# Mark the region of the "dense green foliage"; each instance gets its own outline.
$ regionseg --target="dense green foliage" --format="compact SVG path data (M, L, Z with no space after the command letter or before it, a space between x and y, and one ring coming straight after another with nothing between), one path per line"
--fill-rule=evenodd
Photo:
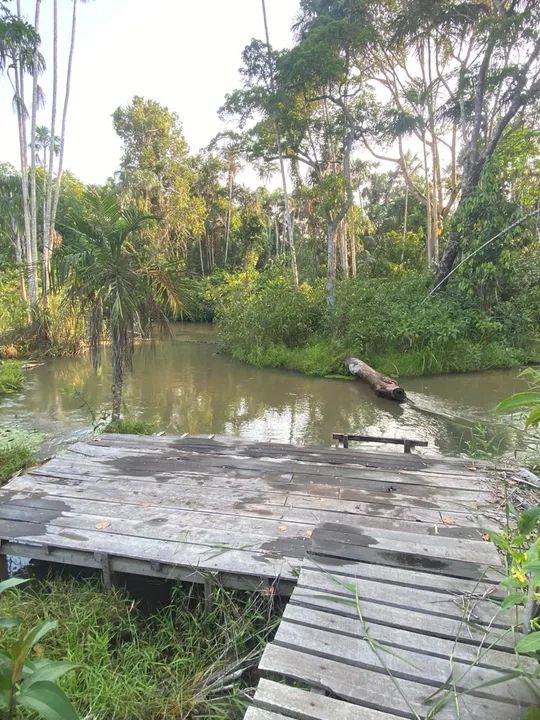
M325 307L323 286L303 284L297 292L280 273L269 271L261 274L254 272L231 278L220 293L221 301L218 305L218 320L224 347L236 358L259 365L281 366L313 374L323 375L344 372L343 359L350 355L359 356L383 372L401 375L414 375L512 366L539 356L537 333L540 320L540 306L522 306L519 300L500 305L489 314L456 288L444 295L429 296L429 277L414 274L400 277L351 279L338 284L335 309L332 313Z
M66 660L80 666L79 670L61 679L61 684L82 717L91 717L97 720L151 720L192 718L226 720L242 717L241 674L236 672L255 663L261 648L273 626L271 601L253 594L245 595L216 590L214 594L214 610L207 612L198 591L175 590L171 604L148 615L123 591L103 592L96 583L59 579L36 583L12 590L11 597L0 597L0 615L16 612L21 622L27 625L51 618L58 620L58 628L41 641L43 652L53 660ZM5 647L6 637L0 635L0 648Z

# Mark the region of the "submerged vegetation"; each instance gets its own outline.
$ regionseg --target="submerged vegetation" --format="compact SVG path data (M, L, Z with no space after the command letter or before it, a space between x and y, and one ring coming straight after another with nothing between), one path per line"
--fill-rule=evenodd
M205 610L204 601L196 587L189 592L179 587L175 588L169 605L147 612L124 591L117 589L105 593L95 581L56 578L17 587L0 597L0 616L14 613L25 627L52 618L58 622L58 628L40 642L40 651L53 660L65 660L78 666L78 670L61 679L60 684L82 718L91 717L97 720L120 720L196 719L231 720L242 717L245 701L243 690L249 680L249 669L256 664L262 647L269 637L275 623L272 599L215 589L212 611ZM0 635L0 649L6 649L7 632Z

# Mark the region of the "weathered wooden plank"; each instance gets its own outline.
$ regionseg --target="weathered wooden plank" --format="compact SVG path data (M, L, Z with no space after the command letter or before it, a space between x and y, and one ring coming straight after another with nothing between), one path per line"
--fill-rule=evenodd
M28 476L36 478L36 482L43 481L77 488L78 492L82 492L83 483L109 488L113 483L119 497L144 492L148 495L154 494L177 499L188 494L196 498L206 497L207 493L218 494L235 498L236 502L243 502L246 498L263 497L273 504L286 504L290 507L305 509L340 511L353 513L361 511L371 514L391 514L395 517L412 520L425 518L429 521L440 522L439 509L444 509L445 514L454 517L463 509L448 501L442 500L438 503L423 501L421 505L432 506L433 513L426 517L423 507L418 508L418 503L407 505L407 500L389 496L384 498L384 503L366 496L365 504L338 498L297 493L292 493L287 485L268 486L264 481L247 481L241 484L231 480L206 482L202 478L194 483L184 483L166 479L157 483L153 480L126 476L100 476L97 471L88 476L74 469L67 473L55 471L51 473L44 467L28 471ZM329 494L335 494L331 488Z
M348 703L321 695L315 695L311 692L262 678L259 683L254 700L257 706L269 710L286 712L286 717L302 720L398 720L397 716L385 713L355 704Z
M430 556L424 553L409 552L406 548L391 546L384 549L380 544L376 546L371 545L366 547L349 545L342 542L335 542L325 539L320 540L312 536L312 551L318 555L323 555L336 560L368 562L399 567L407 567L460 578L473 579L484 577L491 580L497 578L497 568L493 568L489 565L457 559Z
M176 459L168 460L152 456L144 461L142 457L123 459L113 465L98 458L81 460L67 455L53 459L31 471L38 474L72 473L78 475L109 477L117 479L154 481L175 484L203 483L222 487L228 480L247 481L261 485L268 491L287 489L291 494L324 496L371 503L415 505L434 508L452 508L462 511L476 508L490 499L492 493L479 488L464 490L427 486L420 483L400 483L392 481L381 481L365 480L360 477L350 478L309 475L299 476L295 473L245 470L240 470L213 463L206 456L204 462L179 463Z
M483 578L476 580L467 580L400 567L399 568L351 561L350 563L333 563L331 559L313 555L309 558L305 558L303 562L303 568L322 573L335 579L337 588L340 581L346 583L359 581L363 578L398 586L402 585L453 594L471 593L475 595L503 599L507 592L501 589L498 583L489 582ZM501 571L500 580L504 579L505 574ZM393 591L391 586L388 591Z
M287 537L277 529L273 537L265 536L247 531L243 533L239 530L227 530L219 528L219 516L215 516L216 527L200 527L182 528L166 521L161 524L159 517L153 519L159 521L154 524L113 518L109 515L104 518L67 512L53 519L46 518L44 522L37 518L33 519L25 512L20 519L6 518L7 515L17 514L4 507L0 507L1 534L7 539L16 539L21 532L38 536L45 530L69 537L72 531L84 535L87 531L91 531L103 523L108 523L100 533L116 537L130 538L193 544L207 546L209 550L229 548L257 553L272 553L302 560L310 540L305 535L291 536ZM111 545L115 544L112 537Z
M384 459L393 462L401 460L401 454L387 451L367 451L363 449L337 449L331 446L294 445L274 442L257 442L229 436L216 436L213 442L204 441L191 436L183 438L174 435L148 436L103 434L97 437L95 442L111 445L115 443L124 446L130 443L136 447L142 444L155 447L190 448L200 448L207 449L211 447L213 451L231 452L231 448L247 448L257 452L295 453L310 457L322 455L337 459L339 463L348 462L358 463L365 459L371 460ZM420 463L423 467L429 467L440 466L467 470L474 466L479 470L489 470L493 468L493 464L485 461L460 458L442 458L426 455L416 455L411 458L405 458L404 462L416 465Z
M244 716L244 720L290 720L290 715L289 718L283 715L258 708L254 707L249 707Z
M451 657L458 662L470 664L474 663L486 668L512 670L519 665L534 670L535 664L526 658L520 658L515 654L497 650L484 645L474 645L470 643L460 642L458 638L450 640L419 632L392 627L387 624L380 624L369 619L369 637L382 644L400 648L409 649L447 660ZM327 630L354 637L365 637L365 631L359 617L338 615L328 611L309 608L289 602L284 611L283 618L289 622ZM392 613L388 613L390 621Z
M314 540L323 547L326 542L333 543L341 543L352 547L376 545L380 549L402 550L408 553L423 555L430 558L443 558L464 559L482 564L500 566L501 562L495 546L489 542L478 540L444 537L437 535L426 537L412 536L408 533L404 533L397 530L381 528L372 528L367 532L360 531L353 526L349 526L345 523L339 524L324 523L318 526L313 534Z
M508 680L504 682L504 687L494 684L502 681L507 674L506 670L496 670L458 662L452 663L448 660L402 648L398 652L391 648L372 645L367 638L357 638L334 633L324 629L307 627L282 620L279 626L274 642L278 644L314 654L320 657L333 659L360 668L377 668L381 671L391 673L395 676L415 681L419 679L428 684L439 687L450 681L458 690L503 701L527 701L530 705L537 700L537 694L521 679ZM483 683L494 683L491 687L478 688Z
M228 511L234 514L282 515L292 519L296 517L298 521L331 522L364 523L364 517L367 526L371 519L373 527L385 527L387 518L398 523L405 522L410 531L417 525L419 531L426 530L428 535L438 535L440 529L448 528L441 521L441 514L436 510L431 511L393 506L363 504L329 500L325 498L314 500L310 498L309 507L301 507L306 504L305 498L293 504L284 505L289 499L285 493L272 494L252 493L251 485L247 484L245 491L240 498L232 492L195 493L177 492L163 484L141 486L130 481L124 482L119 477L114 484L114 493L111 489L112 483L97 476L78 478L72 473L64 476L58 473L53 477L33 473L10 481L9 487L0 493L10 493L15 489L21 492L55 496L80 497L83 492L86 498L99 501L119 501L125 504L156 502L162 507L173 507L203 511ZM463 520L453 512L452 516L460 527L466 522L467 532L478 531L477 522L472 515ZM83 490L82 483L87 483Z
M293 581L297 575L298 559L279 554L274 551L259 552L246 549L215 547L195 543L175 542L110 534L105 531L92 530L76 531L41 528L42 532L34 532L38 525L5 521L2 525L2 534L4 538L23 545L35 544L66 549L84 550L131 558L143 559L149 562L154 561L194 568L204 571L223 571L269 578L282 577Z
M116 502L128 502L142 504L166 501L173 506L190 508L199 506L208 497L198 488L177 488L163 484L150 484L142 482L120 483L100 479L90 480L71 478L58 479L35 475L25 475L13 479L3 492L37 491L50 496L79 497ZM266 497L263 493L251 492L247 489L231 487L218 493L217 488L212 494L212 500L233 507L238 503L253 501L263 502ZM271 498L274 505L284 505L287 498L286 494L274 493Z
M260 671L290 678L325 690L337 697L385 712L401 714L405 718L413 717L414 712L424 718L430 706L425 701L433 692L434 688L419 681L413 681L400 678L391 679L387 673L367 668L362 669L333 660L279 646L271 642L265 649L259 667ZM437 720L456 720L456 711L455 704L457 700L462 718L500 720L520 720L525 704L520 701L515 704L504 703L490 699L461 695L456 699L452 693L448 699L448 704L437 713Z
M298 587L322 593L328 593L356 599L361 603L366 600L400 608L419 610L431 615L458 618L467 618L476 623L504 627L511 623L514 616L512 612L502 610L496 602L467 596L466 593L453 595L424 589L402 586L395 586L393 591L385 584L366 579L342 583L340 579L319 572L303 569L298 580Z
M115 573L124 573L167 580L204 584L210 574L204 568L196 568L136 558L129 558L118 556L109 556L111 570ZM42 561L95 569L100 569L99 554L88 550L80 550L11 542L5 542L0 547L0 558L9 555L36 559ZM238 569L231 571L212 571L210 575L225 587L286 596L290 595L294 587L294 579L276 578L262 576L238 574Z
M374 466L372 461L378 459L383 461L385 453L368 453L370 464L366 466L361 464L355 470L355 476L375 480L379 478L391 481L394 477L398 481L415 483L420 479L423 484L430 485L440 485L444 487L454 487L466 490L470 489L472 477L479 484L484 480L487 469L484 464L475 462L475 470L470 471L471 463L460 459L454 473L438 474L433 472L430 468L417 470L403 467L393 471ZM184 449L188 448L194 451L230 454L234 444L239 444L238 439L232 439L225 447L218 443L196 444L190 440L186 443L175 443L173 438L173 442L167 442L163 445L156 446L151 438L145 438L143 445L154 450ZM334 452L333 457L340 461L326 464L336 468L335 472L339 475L339 467L358 466L358 461L362 459L362 452L355 451L350 453L345 453L341 450L338 454ZM307 457L304 448L271 443L266 445L266 449L270 456L288 454L295 457ZM98 441L100 445L129 448L138 450L142 445L136 441L122 439L129 436L115 437L113 442L109 442L109 436L100 436ZM309 467L300 466L297 471L301 474L310 472ZM332 452L332 448L320 448L324 452ZM392 452L391 457L393 463L397 462L396 457ZM240 440L240 447L244 444Z
M343 524L365 529L371 527L403 531L417 535L469 539L479 539L482 533L478 528L461 526L400 520L390 517L379 517L335 511L314 511L273 505L269 503L260 504L250 503L242 503L242 507L224 507L222 503L214 503L211 496L202 499L201 507L189 509L171 506L163 501L150 506L168 513L171 517L177 515L180 521L186 511L203 515L214 514L216 510L231 517L250 518L259 521L266 518L271 523L271 518L286 522L313 525L324 523ZM111 511L115 517L136 517L141 505L125 501L107 503L101 500L70 498L69 503L73 509L81 507L89 513L101 515L106 512L106 507L110 504L115 510ZM46 497L40 493L28 491L16 501L12 497L13 491L0 491L0 502L19 502L27 507L51 509L58 505L59 501Z
M108 503L66 498L62 501L49 501L48 506L41 507L23 499L3 501L0 495L0 519L25 521L46 524L51 523L63 527L88 527L92 529L97 523L105 518L111 522L110 530L123 534L174 540L199 531L233 533L244 539L251 538L263 542L278 538L310 538L313 525L304 523L292 522L285 525L280 519L254 518L216 513L204 513L188 510L184 511L163 508L159 505L131 505L127 507L119 503Z
M384 605L377 601L362 599L359 604L365 621L417 632L438 638L455 641L458 637L460 641L475 645L491 646L512 654L515 643L515 634L506 627L489 628L478 624L464 622L461 618L450 618L438 615L434 615L413 609ZM289 604L297 604L304 608L320 609L341 616L358 619L358 611L354 599L349 596L325 591L320 592L296 586Z
M171 458L173 452L178 460L203 456L207 459L211 455L216 462L223 462L219 458L231 458L238 464L254 467L267 467L270 463L283 469L288 466L301 471L302 466L309 466L309 473L334 474L337 465L341 474L345 476L352 470L354 473L353 477L358 475L358 467L375 468L390 470L415 470L427 474L468 476L473 481L484 476L477 467L463 462L449 464L436 459L427 459L422 457L402 454L351 452L347 458L342 452L324 448L321 452L313 452L306 448L297 448L287 445L247 443L240 441L232 445L223 446L218 443L198 448L189 444L189 438L176 445L173 441L170 445ZM163 445L152 444L147 446L136 441L129 445L128 441L115 444L95 441L91 443L76 443L69 448L71 452L90 457L97 455L115 457L117 450L120 455L125 455L125 449L131 449L141 455L145 453L163 454Z
M462 559L474 556L481 562L487 563L491 559L498 561L497 555L493 558L486 543L478 543L457 538L444 538L437 536L429 538L429 550L423 543L415 541L416 535L378 528L371 529L372 536L350 526L343 526L343 537L348 538L357 543L365 542L365 547L376 546L377 550L390 551L414 555L426 554L431 551L434 558L451 559ZM114 531L167 539L176 539L180 530L175 521L183 522L179 516L169 519L169 514L162 508L154 508L154 518L141 516L139 511L140 521L134 526L130 519L119 517L123 521L116 525ZM320 551L321 543L325 553L328 544L327 537L336 537L335 531L330 534L317 531L312 535L313 524L294 523L291 525L274 523L273 534L276 538L289 536L309 538L313 537L313 547ZM25 519L29 516L36 520L41 517L52 522L55 516L47 511L39 512L32 510L25 513L24 509L10 509L11 502L5 500L0 509L0 517L18 519ZM92 519L86 519L77 525L77 514L66 513L74 509L71 501L65 503L64 518L60 524L71 527L88 527L92 525ZM248 520L243 522L247 536L262 542L263 539ZM181 527L183 533L189 526L195 533L197 526L187 515ZM108 516L115 517L114 510L118 507L118 503L111 503L110 509L106 511ZM81 483L75 485L75 491L81 491ZM99 486L102 481L96 481L93 486ZM21 500L16 504L24 506L24 502ZM80 512L80 502L76 513ZM146 528L144 522L150 523ZM82 510L83 516L88 515ZM354 531L356 535L350 535Z

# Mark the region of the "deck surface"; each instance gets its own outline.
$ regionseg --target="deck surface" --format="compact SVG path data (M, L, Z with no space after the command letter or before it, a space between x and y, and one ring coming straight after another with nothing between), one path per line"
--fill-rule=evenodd
M14 479L0 490L0 554L24 556L104 569L104 573L125 572L202 582L209 578L228 586L292 594L274 641L267 646L260 663L261 681L245 720L316 719L389 720L426 717L426 698L448 683L434 700L449 700L435 717L519 720L524 706L533 702L532 691L519 678L500 686L491 682L515 666L510 628L517 618L499 607L501 567L495 548L482 537L486 528L493 527L494 477L488 467L465 460L436 460L417 455L295 446L198 437L104 435L93 441L76 443L60 455Z

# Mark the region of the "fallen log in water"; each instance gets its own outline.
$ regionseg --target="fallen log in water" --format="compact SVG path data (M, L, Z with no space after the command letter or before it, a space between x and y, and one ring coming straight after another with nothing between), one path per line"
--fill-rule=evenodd
M351 374L355 375L369 384L372 389L378 396L399 402L404 402L407 398L404 390L395 379L383 375L359 359L351 357L345 360L345 364Z

